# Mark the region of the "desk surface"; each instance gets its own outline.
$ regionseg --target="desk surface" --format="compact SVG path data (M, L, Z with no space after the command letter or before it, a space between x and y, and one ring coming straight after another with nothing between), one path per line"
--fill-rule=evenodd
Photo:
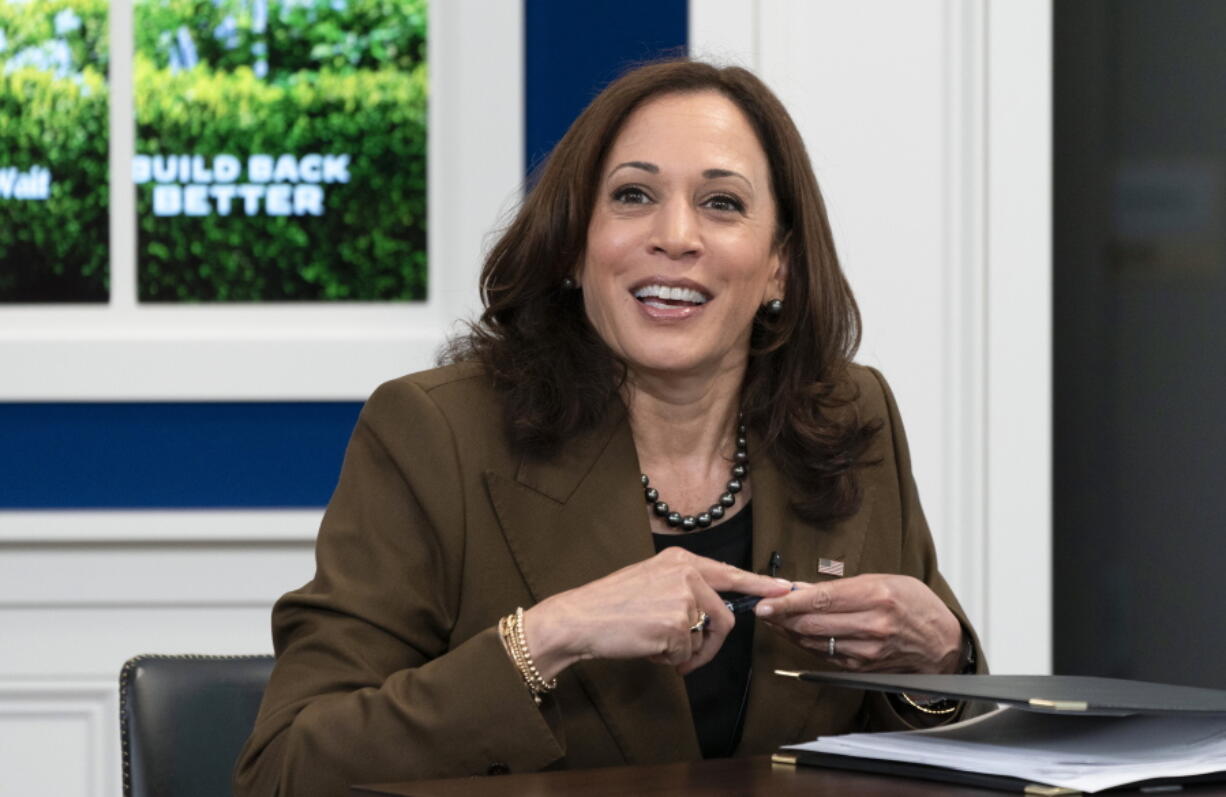
M868 797L926 797L937 795L993 795L999 797L1000 793L958 788L949 785L849 773L806 767L772 764L767 755L752 758L712 760L659 765L631 766L485 777L435 780L355 788L351 793L355 797L439 797L492 795L546 797L581 794L591 797L634 795L769 795L776 797L853 794Z
M487 777L436 780L353 788L350 797L480 797L484 795L547 797L581 794L592 797L620 797L624 795L734 795L748 797L822 797L852 795L863 797L1000 797L1004 792L892 777L774 764L765 755L751 758L713 760L661 765L633 766ZM1216 785L1188 788L1183 793L1193 797L1226 796L1226 788Z

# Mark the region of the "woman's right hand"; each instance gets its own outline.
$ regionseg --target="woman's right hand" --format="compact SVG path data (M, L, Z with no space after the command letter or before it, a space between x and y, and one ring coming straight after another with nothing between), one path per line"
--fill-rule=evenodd
M674 665L683 676L708 662L719 649L736 621L716 591L772 597L788 593L790 584L693 554L679 547L670 547L656 556L569 591L554 595L525 611L524 630L532 657L543 678L547 681L576 661L593 658L616 659L646 658L654 662ZM705 632L691 632L702 611L711 619Z

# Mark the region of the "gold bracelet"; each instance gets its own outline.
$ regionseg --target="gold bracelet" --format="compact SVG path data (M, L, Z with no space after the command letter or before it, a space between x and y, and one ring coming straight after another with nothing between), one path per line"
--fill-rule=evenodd
M557 685L557 678L546 682L536 667L529 651L523 627L523 608L518 606L516 612L499 620L499 633L512 660L537 704L541 704L541 696L553 690Z
M547 682L543 679L535 665L530 653L523 628L523 608L517 608L516 614L508 618L508 630L514 641L514 646L518 655L518 665L529 689L538 700L540 695L547 693L557 686L557 681Z
M517 607L514 626L518 644L527 666L528 670L531 675L530 687L539 694L551 691L557 687L557 679L555 678L548 682L543 679L535 665L529 650L523 625L524 611L521 607Z
M499 620L499 632L505 649L509 657L524 681L535 702L539 705L541 701L539 696L533 691L527 680L526 672L521 654L514 634L510 626L514 621L516 615L510 615Z
M898 692L899 695L906 704L915 709L926 714L933 715L948 715L953 713L959 708L956 702L947 708L936 709L930 708L915 701L911 696L904 692ZM948 702L954 702L947 699L943 699L932 703L937 704Z

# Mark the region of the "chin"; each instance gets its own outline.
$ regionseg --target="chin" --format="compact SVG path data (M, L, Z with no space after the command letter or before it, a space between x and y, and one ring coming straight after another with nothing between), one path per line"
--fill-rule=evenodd
M630 370L661 375L674 374L678 376L689 374L702 370L704 363L702 358L695 357L692 352L679 352L671 355L657 351L650 353L643 353L643 356L630 356L626 358L627 365Z

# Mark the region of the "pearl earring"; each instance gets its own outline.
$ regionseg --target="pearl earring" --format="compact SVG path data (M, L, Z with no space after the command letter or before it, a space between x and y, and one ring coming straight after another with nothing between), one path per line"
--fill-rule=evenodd
M782 313L783 307L783 303L781 299L775 298L765 303L764 309L767 315L774 317L778 317Z

